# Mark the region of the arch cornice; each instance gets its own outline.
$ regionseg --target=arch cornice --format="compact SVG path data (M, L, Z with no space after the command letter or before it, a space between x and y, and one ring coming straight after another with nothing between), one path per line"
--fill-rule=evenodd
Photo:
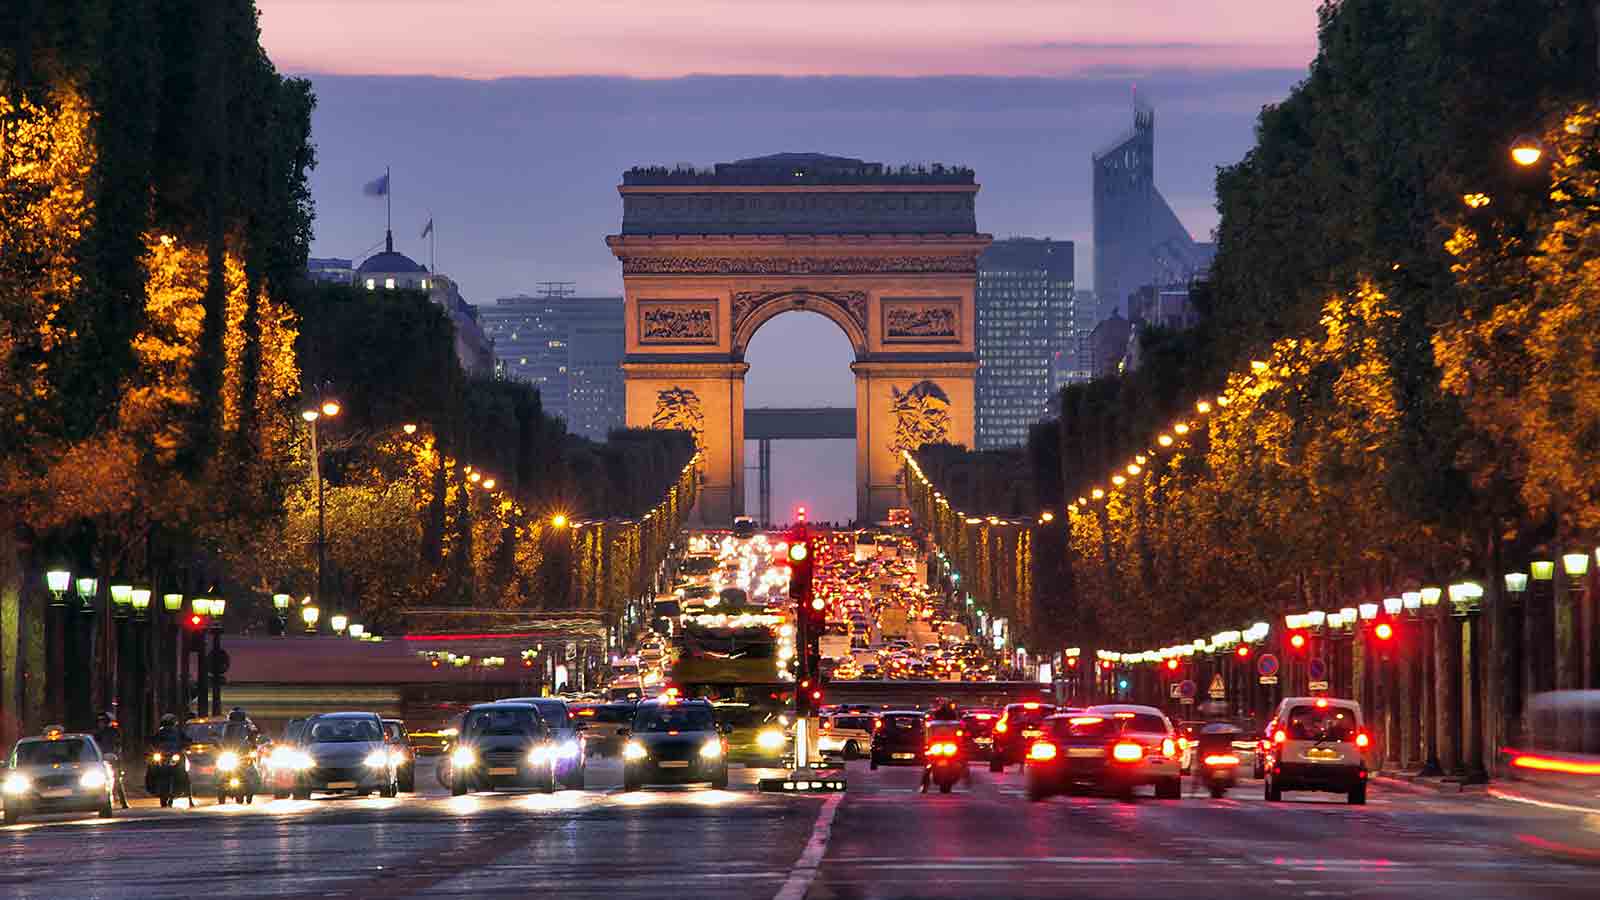
M735 357L741 357L757 330L767 321L785 312L803 310L819 313L832 321L844 331L858 359L868 354L867 329L868 295L864 290L843 290L839 291L738 291L732 295L732 349Z

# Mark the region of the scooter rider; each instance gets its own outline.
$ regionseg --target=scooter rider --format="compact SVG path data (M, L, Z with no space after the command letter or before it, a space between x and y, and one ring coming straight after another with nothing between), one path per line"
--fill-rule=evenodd
M111 712L102 712L97 717L97 725L93 736L103 755L116 757L115 774L116 774L115 791L118 801L123 809L129 808L124 780L124 764L122 760L122 737L119 725Z

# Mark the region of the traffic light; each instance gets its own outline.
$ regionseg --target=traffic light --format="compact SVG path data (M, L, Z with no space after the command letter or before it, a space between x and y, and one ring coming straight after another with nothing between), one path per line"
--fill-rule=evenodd
M1251 648L1247 645L1242 644L1236 649L1236 654L1239 658L1244 659L1248 658L1251 654Z
M1307 643L1306 637L1303 633L1297 632L1292 632L1289 638L1290 646L1296 651L1304 649Z
M790 573L789 595L793 599L808 605L812 597L813 565L814 561L808 535L801 529L789 542L788 557Z
M1386 642L1390 640L1394 637L1394 629L1389 623L1385 622L1378 623L1374 630L1374 634L1379 641Z
M1169 658L1166 664L1166 668L1170 671L1175 671L1179 668L1179 664L1177 658Z

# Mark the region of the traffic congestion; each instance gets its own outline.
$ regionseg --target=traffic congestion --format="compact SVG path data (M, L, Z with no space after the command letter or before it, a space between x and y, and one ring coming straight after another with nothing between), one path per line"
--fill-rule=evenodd
M1274 878L1312 892L1329 886L1329 871L1393 874L1397 856L1381 830L1435 815L1507 854L1498 884L1539 883L1547 896L1572 896L1569 866L1584 865L1591 840L1580 819L1532 806L1485 809L1483 796L1427 794L1380 771L1361 704L1331 695L1285 697L1263 717L1208 704L1153 706L1073 693L1071 682L1022 679L930 578L926 538L906 527L808 532L821 683L805 685L806 638L789 589L800 568L788 533L739 526L687 533L640 625L607 663L607 678L582 690L433 705L447 712L413 724L376 709L349 709L260 722L241 706L218 716L166 717L148 748L123 747L111 711L94 734L54 728L16 743L5 760L3 854L41 895L75 896L84 885L69 869L41 868L35 845L133 864L88 836L157 826L204 840L241 837L222 854L242 868L263 863L266 882L236 881L236 886L328 895L388 893L389 871L408 872L396 896L475 890L466 870L447 859L480 860L499 885L522 865L531 885L572 886L570 878L525 855L557 853L571 865L609 867L631 858L622 832L677 855L710 853L733 868L697 863L585 881L572 895L655 896L664 879L680 878L715 896L900 896L884 875L932 867L911 895L994 896L992 878L1011 870L1017 896L1155 896L1232 872L1219 859L1267 866ZM348 825L335 839L372 863L339 876L260 862L266 840L297 822ZM1195 829L1228 835L1218 860L1191 858L1189 874L1159 864ZM1443 896L1460 877L1408 856L1419 877L1395 880L1396 896ZM448 857L388 847L390 823L450 849ZM1107 866L1155 867L1135 884L1104 879ZM1376 811L1377 819L1328 818L1345 809ZM450 829L466 823L479 835L470 841Z

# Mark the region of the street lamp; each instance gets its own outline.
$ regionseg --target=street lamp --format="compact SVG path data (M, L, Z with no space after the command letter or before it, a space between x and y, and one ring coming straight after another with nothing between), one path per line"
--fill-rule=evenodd
M359 623L350 623L346 631L350 637L358 639L363 639L366 633L365 626Z
M1383 600L1384 612L1391 617L1396 617L1403 611L1403 599L1400 597L1388 597Z
M165 593L163 596L163 607L169 613L176 613L180 611L182 607L184 596L182 593Z
M316 633L318 620L320 616L320 611L318 607L314 605L309 605L302 607L301 612L302 619L305 625L306 634L312 634Z
M191 600L191 608L195 614L204 617L210 617L211 599L204 597L196 597Z
M93 612L94 603L98 588L98 579L92 576L84 576L76 579L75 588L84 612Z
M134 588L131 595L131 604L133 612L136 618L141 621L145 619L151 604L152 592L149 588Z
M335 614L330 617L329 623L332 629L336 634L343 634L348 624L348 617L343 614Z
M1416 618L1420 615L1420 611L1422 604L1422 595L1420 591L1410 591L1402 593L1402 605L1407 615L1411 618Z
M1525 168L1536 165L1543 156L1543 149L1537 140L1528 135L1521 135L1513 142L1510 152L1512 160L1518 165Z
M120 619L126 618L131 604L133 589L131 585L114 583L108 588L113 604L113 610L116 617Z
M1575 581L1582 578L1587 574L1589 566L1589 557L1587 553L1570 553L1562 557L1564 573L1571 579Z
M58 608L66 606L64 598L65 593L70 587L71 578L69 570L57 570L46 571L46 584L53 598L51 605Z
M321 418L333 418L339 415L342 408L337 400L327 397L322 397L320 404L308 404L301 414L309 426L310 438L310 451L317 506L316 583L318 600L326 598L324 576L326 549L325 506L321 468L319 427Z
M1365 622L1369 622L1373 620L1377 617L1379 609L1379 604L1375 602L1365 602L1358 605L1360 619Z

